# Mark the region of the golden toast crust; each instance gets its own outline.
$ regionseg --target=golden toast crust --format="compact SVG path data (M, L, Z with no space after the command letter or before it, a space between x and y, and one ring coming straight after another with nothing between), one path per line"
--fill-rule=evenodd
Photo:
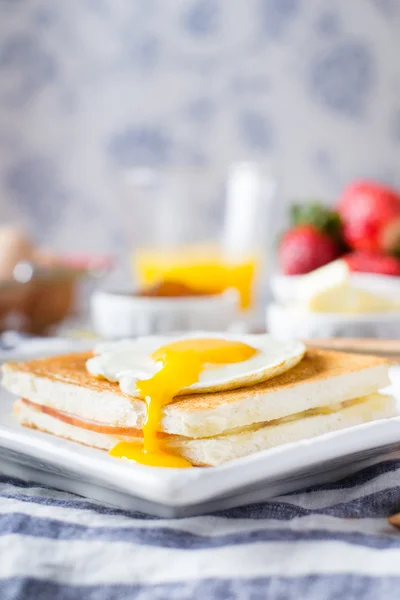
M215 405L237 402L256 394L264 394L282 389L288 389L300 384L331 380L341 375L364 370L369 368L389 364L386 359L373 356L343 353L313 348L308 348L304 357L300 363L288 371L271 379L253 386L234 390L209 393L196 393L176 397L173 402L174 406L181 411L191 411L212 409ZM130 398L120 390L119 385L103 379L98 379L89 374L86 369L86 361L92 356L92 352L85 352L32 360L24 362L8 362L3 367L3 371L27 373L37 377L41 377L65 384L70 384L101 392L107 391Z

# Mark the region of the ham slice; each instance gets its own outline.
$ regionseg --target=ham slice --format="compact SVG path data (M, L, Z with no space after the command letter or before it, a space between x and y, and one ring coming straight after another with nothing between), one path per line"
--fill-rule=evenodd
M80 428L104 434L118 435L131 436L137 438L143 438L143 430L132 427L126 427L110 425L90 420L80 418L71 414L53 408L48 406L41 405L23 398L22 397L21 402L40 412L47 414L61 421ZM162 438L167 434L159 433Z

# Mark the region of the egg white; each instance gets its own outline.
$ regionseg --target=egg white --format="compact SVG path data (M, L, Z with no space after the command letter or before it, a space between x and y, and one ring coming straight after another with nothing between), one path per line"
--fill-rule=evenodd
M179 395L200 392L213 392L250 386L269 379L288 370L300 362L305 352L305 347L302 343L295 341L279 341L266 334L243 335L196 332L179 336L151 336L117 342L101 344L94 349L95 356L88 360L86 364L88 372L97 377L103 377L112 382L118 382L122 391L127 394L138 397L136 386L138 380L151 378L161 367L161 363L153 361L151 354L162 346L181 339L206 338L217 338L245 343L259 351L252 358L238 363L215 366L209 368L205 367L196 383L182 389Z

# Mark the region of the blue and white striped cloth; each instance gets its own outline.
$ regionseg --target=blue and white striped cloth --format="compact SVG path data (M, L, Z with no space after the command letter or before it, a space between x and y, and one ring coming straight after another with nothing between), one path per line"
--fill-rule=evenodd
M167 520L103 506L98 502L0 475L0 600L44 600L197 599L201 600L237 598L241 600L318 600L331 599L394 600L400 597L400 532L386 522L387 517L399 508L400 488L400 452L341 481L274 499L268 502L201 517Z

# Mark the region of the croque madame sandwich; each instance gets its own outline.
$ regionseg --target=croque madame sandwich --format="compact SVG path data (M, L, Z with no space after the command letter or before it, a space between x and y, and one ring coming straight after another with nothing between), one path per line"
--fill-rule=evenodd
M381 358L306 348L300 342L279 342L266 335L193 334L189 337L149 337L100 345L91 353L72 354L18 363L8 363L3 366L3 385L19 397L14 406L21 424L87 445L110 451L111 455L149 465L177 467L217 465L261 450L395 415L395 399L377 392L389 383L387 362Z

